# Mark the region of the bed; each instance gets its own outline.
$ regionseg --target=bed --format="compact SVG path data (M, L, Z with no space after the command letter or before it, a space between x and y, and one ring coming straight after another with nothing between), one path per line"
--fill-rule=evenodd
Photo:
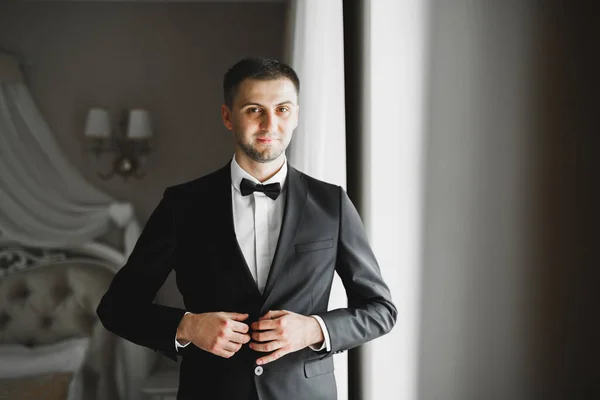
M156 361L156 353L117 337L105 329L96 317L96 307L116 272L126 259L122 250L113 244L120 241L108 238L81 246L49 250L21 246L16 243L0 242L0 399L95 400L134 400L140 398L140 385L149 375Z

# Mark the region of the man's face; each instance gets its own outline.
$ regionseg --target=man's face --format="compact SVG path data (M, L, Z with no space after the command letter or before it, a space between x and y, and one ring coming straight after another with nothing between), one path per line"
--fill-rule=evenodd
M276 160L283 155L290 142L298 121L297 93L294 84L288 78L273 80L260 80L246 79L240 84L231 109L224 105L222 107L222 115L225 126L234 133L234 140L236 148L236 156L247 157L256 162L265 163Z

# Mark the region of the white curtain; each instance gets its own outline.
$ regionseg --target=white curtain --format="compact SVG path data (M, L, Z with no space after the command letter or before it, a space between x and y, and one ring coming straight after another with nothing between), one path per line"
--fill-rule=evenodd
M324 181L346 187L345 99L344 90L343 22L342 0L295 0L290 3L289 17L288 62L298 74L301 82L299 99L300 109L300 120L287 154L290 164L308 175ZM338 400L348 399L347 352L334 356L335 372L338 389ZM329 305L329 309L346 307L347 303L345 291L337 274L334 281Z
M140 229L130 203L119 202L87 183L63 155L48 126L40 113L19 73L16 60L10 56L0 53L0 241L15 241L23 245L43 247L60 247L84 244L103 234L115 224L125 231L124 254L129 255L138 237Z
M291 2L290 19L291 34L289 41L290 64L298 74L301 82L299 99L300 109L300 121L288 154L291 164L309 175L319 179L346 187L345 109L344 83L343 26L342 0L296 0Z

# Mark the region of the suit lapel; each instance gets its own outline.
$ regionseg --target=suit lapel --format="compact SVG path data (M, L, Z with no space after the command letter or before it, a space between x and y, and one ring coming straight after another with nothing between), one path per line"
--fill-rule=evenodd
M263 295L266 305L269 296L272 292L277 279L281 274L285 267L285 262L295 237L299 222L303 212L306 201L307 191L306 182L298 171L288 165L288 172L286 186L286 201L280 233L276 249Z
M235 227L233 218L232 199L231 177L230 162L227 166L218 171L215 177L216 181L214 187L218 189L215 192L210 194L215 201L211 212L214 215L223 215L224 219L223 223L217 223L216 226L219 232L218 236L221 240L217 239L216 245L221 247L220 250L223 259L229 261L223 263L220 267L228 270L226 272L238 280L247 292L253 296L261 296L260 292L252 276L238 242L235 232Z

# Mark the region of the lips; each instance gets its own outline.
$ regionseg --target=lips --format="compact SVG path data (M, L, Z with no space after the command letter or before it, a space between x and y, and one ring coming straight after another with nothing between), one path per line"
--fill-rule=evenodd
M257 140L258 141L261 143L270 143L276 140L276 138L264 137L258 137Z

